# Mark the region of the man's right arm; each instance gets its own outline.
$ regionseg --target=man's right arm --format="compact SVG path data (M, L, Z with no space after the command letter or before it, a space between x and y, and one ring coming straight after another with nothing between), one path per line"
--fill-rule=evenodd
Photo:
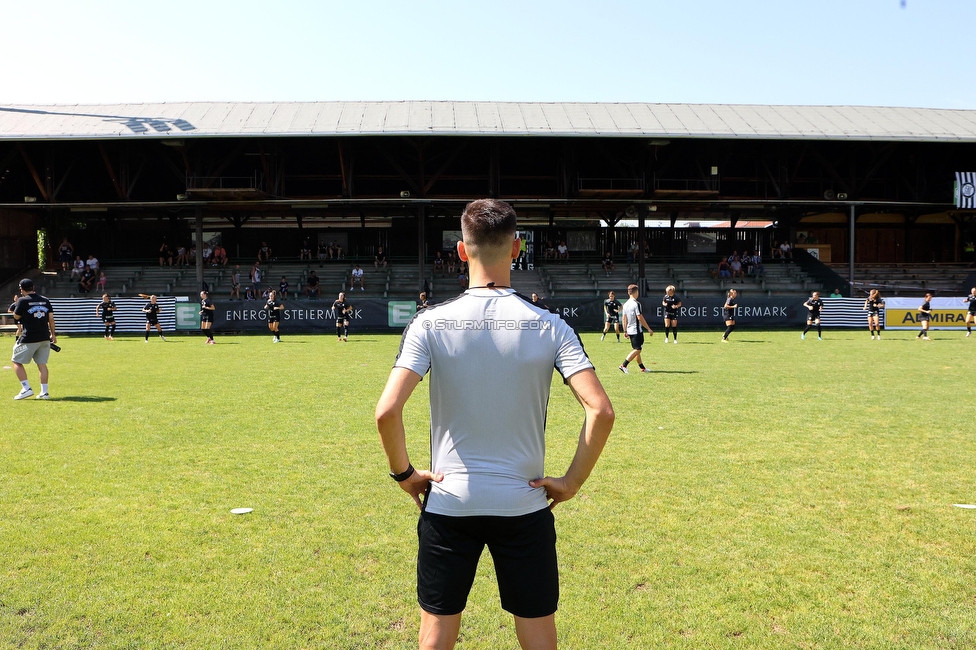
M590 474L601 454L612 428L615 417L612 405L594 370L590 368L571 375L566 381L586 413L578 444L577 450L571 465L563 477L546 477L530 481L529 485L534 488L545 487L551 510L559 503L571 499L579 490Z
M392 473L402 473L411 466L407 450L403 420L403 407L422 378L419 374L405 368L395 367L392 371L375 410L376 424ZM419 508L422 504L420 496L425 492L430 481L440 482L443 478L443 474L436 474L423 470L415 470L412 475L397 484L405 491L410 494Z

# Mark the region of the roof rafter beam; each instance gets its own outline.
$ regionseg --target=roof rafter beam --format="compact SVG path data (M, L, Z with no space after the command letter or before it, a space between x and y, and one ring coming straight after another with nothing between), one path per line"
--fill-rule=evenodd
M425 197L432 187L446 172L456 159L468 146L468 141L466 138L455 150L434 174L427 182L422 190Z
M22 145L18 143L17 147L20 152L22 157L42 196L45 202L50 202L50 197L46 189L44 184L26 151Z
M127 198L125 193L122 188L104 145L101 142L97 144L110 178L114 186L119 199L123 200Z
M386 151L374 142L373 145L383 157L395 170L404 181L406 181L411 188L418 196L422 196L421 188L410 175L406 173L393 157L393 156Z

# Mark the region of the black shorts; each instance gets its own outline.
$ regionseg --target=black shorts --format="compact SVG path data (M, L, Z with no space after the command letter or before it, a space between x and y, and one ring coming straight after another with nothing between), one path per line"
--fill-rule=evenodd
M107 325L115 324L116 322L114 318L104 318L103 321L104 324Z
M151 325L153 326L158 325L158 319L156 318L147 318L147 325Z
M969 316L972 317L976 318L976 311L971 310L967 312Z
M812 312L808 315L808 322L812 322L820 319L821 317L820 313Z
M280 321L280 317L269 317L268 320L269 324L272 323L279 323Z
M677 312L673 313L668 313L667 311L664 316L665 320L670 320L674 321L677 320L678 316Z
M644 342L644 336L643 331L638 332L640 333L629 335L629 339L633 350L641 350Z
M919 322L929 322L930 320L930 315L928 314L920 314L918 318Z
M201 323L211 323L213 322L213 318L214 317L210 316L201 315Z
M546 508L527 515L511 517L493 516L452 517L423 512L418 522L419 549L417 567L419 604L427 612L440 615L455 615L464 610L480 557L486 544L493 559L503 610L523 618L537 618L551 615L557 610L559 591L554 520L550 510Z
M611 324L615 324L619 322L619 318L616 316L610 316L606 318L606 323Z

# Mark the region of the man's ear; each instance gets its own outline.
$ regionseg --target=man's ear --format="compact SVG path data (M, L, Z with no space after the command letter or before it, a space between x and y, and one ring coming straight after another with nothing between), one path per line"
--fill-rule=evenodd
M459 240L457 243L457 251L459 259L463 261L467 262L469 261L467 253L465 247L464 242Z
M516 237L513 242L512 246L511 255L511 259L518 259L520 255L521 251L520 247L521 243L520 238Z

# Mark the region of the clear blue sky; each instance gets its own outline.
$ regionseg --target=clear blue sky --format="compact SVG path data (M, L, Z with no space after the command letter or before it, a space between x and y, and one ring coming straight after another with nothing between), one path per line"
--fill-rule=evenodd
M4 60L0 67L0 103L98 103L213 100L262 101L382 100L613 101L787 104L844 104L976 108L976 37L976 0L904 0L849 0L604 0L600 2L508 0L398 1L347 0L343 2L169 0L162 2L96 0L0 0Z

